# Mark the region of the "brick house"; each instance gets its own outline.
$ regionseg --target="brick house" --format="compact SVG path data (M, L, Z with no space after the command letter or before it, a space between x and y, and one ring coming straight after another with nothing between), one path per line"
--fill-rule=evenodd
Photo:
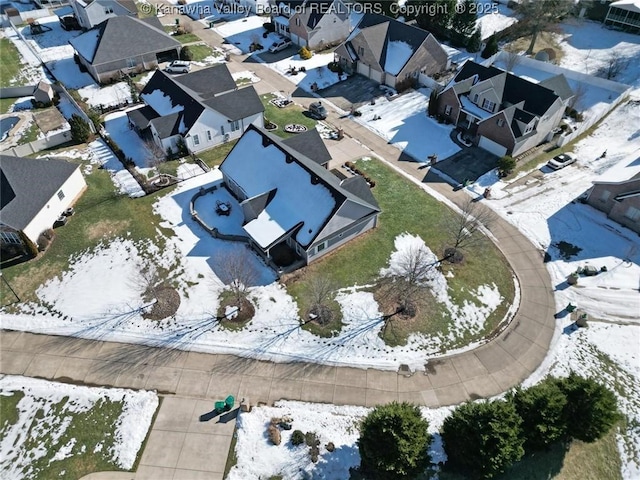
M564 75L560 74L539 83L534 83L492 66L487 67L468 60L453 79L438 96L438 115L457 126L469 139L482 148L498 156L510 155L517 156L538 145L551 139L562 118L567 107L574 95Z

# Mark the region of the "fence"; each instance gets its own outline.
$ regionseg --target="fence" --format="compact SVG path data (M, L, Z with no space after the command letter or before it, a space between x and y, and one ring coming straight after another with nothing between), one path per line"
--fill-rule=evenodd
M426 87L439 92L445 87L441 84L436 81L430 77L422 73L420 73L418 79L419 84L420 84Z
M51 14L48 8L43 8L39 9L19 12L19 16L9 17L10 21L14 24L19 17L20 23L24 23L29 19L36 19L51 16Z
M33 95L34 91L36 87L35 85L26 85L28 86L14 87L9 87L0 89L0 98L4 99L7 98L16 98L29 96Z
M97 132L93 123L86 113L82 109L78 104L75 99L71 96L62 84L53 84L52 87L55 92L59 94L59 96L67 99L73 106L76 111L76 114L80 116L89 126L93 134L98 133Z
M55 147L71 140L71 132L69 130L53 134L46 138L42 139L38 139L27 144L17 146L6 150L2 153L15 156L22 157L28 156L46 149Z

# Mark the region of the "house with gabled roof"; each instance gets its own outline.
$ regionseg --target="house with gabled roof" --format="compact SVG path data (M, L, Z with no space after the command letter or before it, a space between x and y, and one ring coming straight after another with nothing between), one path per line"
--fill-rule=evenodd
M350 11L343 0L273 0L275 11L278 15L272 15L272 20L276 32L291 39L297 45L306 47L312 50L316 50L343 42L348 36L351 30Z
M344 43L337 47L334 53L335 59L347 73L359 73L381 84L400 89L408 87L422 74L432 76L448 68L449 64L448 54L432 34L422 29L382 15L366 13Z
M181 44L165 32L158 18L154 17L139 19L127 16L116 16L106 20L91 30L69 40L80 62L97 82L104 83L131 73L138 73L156 68L159 63L177 59L181 49Z
M238 88L225 64L219 64L180 76L173 76L157 69L140 94L145 106L127 112L130 124L141 136L150 138L165 152L170 148L174 153L178 148L178 144L183 141L189 151L195 153L239 137L249 125L264 126L264 107L253 86Z
M126 16L137 17L138 13L135 0L70 0L69 3L79 24L83 29L88 30L98 25L109 18L122 15Z
M586 198L586 203L603 212L610 218L620 224L640 234L640 157L633 156L628 160L620 162L605 172L595 181Z
M0 243L1 247L28 245L31 251L35 251L41 233L51 228L64 211L75 203L87 187L79 164L51 158L37 159L0 155Z
M313 160L304 154L304 149L294 140L283 140L255 126L250 126L232 149L220 166L225 185L241 204L244 216L243 228L250 240L250 244L268 261L276 264L283 251L287 251L298 259L295 268L312 262L376 226L380 209L367 184L361 176L341 180L320 164L327 153L320 152L317 145Z
M560 74L539 83L533 82L492 66L484 66L468 60L452 80L438 96L438 114L448 122L456 125L466 137L482 148L498 156L510 155L517 156L538 145L551 139L574 95L564 75Z

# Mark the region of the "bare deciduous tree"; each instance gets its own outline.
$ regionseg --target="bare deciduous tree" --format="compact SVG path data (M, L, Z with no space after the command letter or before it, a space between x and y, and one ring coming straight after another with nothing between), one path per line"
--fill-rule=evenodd
M565 0L523 0L517 4L516 11L521 15L522 19L520 23L529 30L531 37L530 45L525 53L529 55L533 53L539 32L548 31L551 26L559 22L573 7L573 2L568 2Z
M384 327L394 315L401 314L407 317L415 316L417 309L417 300L427 287L431 272L439 262L428 250L417 244L404 251L394 267L379 281L379 293L388 303L389 299L395 306L395 310L388 315Z
M334 282L327 276L315 276L307 283L308 287L309 306L309 314L313 316L313 320L322 325L325 325L333 319L333 313L330 307L330 304L334 297L336 286Z
M143 141L147 154L146 158L146 162L149 167L157 169L162 163L166 161L166 152L163 151L161 147L158 146L154 140L146 137Z
M515 51L511 51L507 50L506 53L506 70L509 72L513 72L514 68L521 63L522 57L519 53Z
M248 296L248 288L256 284L259 279L259 271L250 257L252 254L248 249L242 248L237 248L230 252L226 252L217 256L216 261L217 268L216 272L221 281L231 293L238 309L241 310Z
M582 101L587 93L587 89L586 84L582 83L577 83L576 87L573 90L573 96L568 104L569 107L576 110L580 107Z
M611 79L614 78L621 72L625 69L628 63L628 59L623 56L619 51L612 51L610 55L607 57L605 65L600 69L599 74L607 79Z
M484 239L479 232L484 225L487 229L496 218L495 213L470 197L461 207L461 214L451 221L449 218L443 226L449 237L450 246L445 252L446 257L454 261L462 261L462 256L461 251L471 249Z

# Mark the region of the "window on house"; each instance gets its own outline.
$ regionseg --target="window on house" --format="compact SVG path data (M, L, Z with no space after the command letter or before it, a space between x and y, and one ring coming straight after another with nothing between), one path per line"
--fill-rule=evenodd
M482 108L488 111L493 112L495 112L494 111L496 104L484 98Z
M504 119L500 118L497 120L497 124L500 128L501 127L503 126L505 122L504 123Z
M220 132L222 136L223 135L225 134L225 129L223 124L220 128Z
M240 126L239 125L239 121L237 120L235 121L230 122L230 127L231 131L235 131L239 130Z
M473 99L473 103L476 103L477 105L478 98L478 94L474 94Z
M600 201L604 203L605 202L607 202L610 196L611 192L607 190L605 190L601 193L600 197Z
M531 132L533 130L534 126L533 124L529 124L525 129L524 133L526 134L527 133Z
M446 105L444 111L445 115L450 115L452 110L452 107L450 105Z
M113 13L113 9L110 7L105 7L104 11L106 15L107 14L111 14Z
M326 247L326 242L323 242L317 245L317 252L319 252L325 249Z
M626 211L624 215L626 218L632 221L636 221L640 220L640 209L630 206Z
M4 244L5 243L18 244L22 243L20 238L19 235L13 232L0 232L0 238Z
M360 46L358 48L358 54L359 56L363 56L364 54L364 47Z
M206 135L207 133L207 140L210 141L212 140L211 130L207 130Z
M296 18L296 25L299 26L300 26L300 18L298 18L300 17Z
M59 200L63 200L65 197L65 196L62 190L61 190L59 191L58 191L57 195L59 199Z
M199 137L197 134L193 136L194 145L199 145L200 141L199 142Z
M135 58L131 58L127 59L127 66L130 68L132 68L136 66L136 62Z

